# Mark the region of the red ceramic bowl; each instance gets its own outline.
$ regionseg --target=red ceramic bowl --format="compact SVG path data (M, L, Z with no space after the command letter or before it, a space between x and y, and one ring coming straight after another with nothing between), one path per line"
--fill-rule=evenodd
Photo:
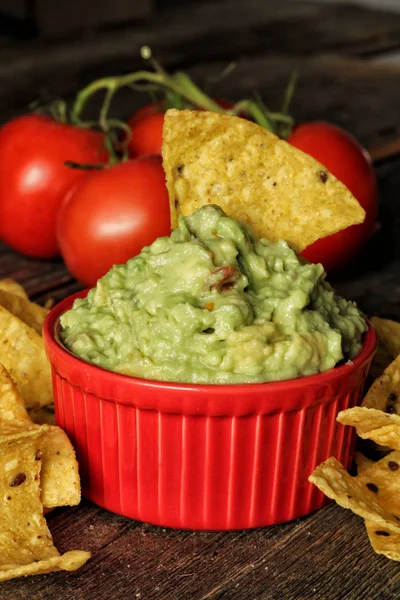
M48 316L44 326L44 340L52 370L57 423L68 433L75 447L80 466L83 494L100 506L130 518L167 527L206 530L221 530L251 528L284 522L307 514L323 506L327 500L307 479L314 467L333 455L348 468L354 448L354 430L336 422L337 412L359 403L376 344L376 336L371 326L366 334L362 350L353 362L320 374L288 381L238 385L196 385L147 380L113 373L79 359L64 348L59 339L59 316L71 307L75 295L55 306Z

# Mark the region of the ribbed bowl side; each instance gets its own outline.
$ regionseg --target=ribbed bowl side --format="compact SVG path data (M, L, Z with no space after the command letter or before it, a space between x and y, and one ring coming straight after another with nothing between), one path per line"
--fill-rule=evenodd
M356 390L296 411L242 416L211 416L170 414L118 404L81 391L54 373L57 422L66 430L75 446L81 470L83 493L100 506L132 518L164 526L193 529L243 529L285 522L312 512L326 503L326 497L308 482L308 476L319 463L335 455L346 467L350 464L354 443L354 431L335 422L338 411L358 403L361 390Z

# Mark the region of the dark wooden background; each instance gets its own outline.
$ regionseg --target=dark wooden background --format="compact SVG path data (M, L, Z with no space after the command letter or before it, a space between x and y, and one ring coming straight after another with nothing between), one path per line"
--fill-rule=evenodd
M142 66L138 51L143 44L148 44L169 70L184 68L201 84L216 78L230 61L236 61L236 69L215 87L219 96L237 99L259 92L269 107L278 108L291 72L297 68L299 80L292 111L297 120L325 119L346 127L372 151L400 137L400 15L347 6L306 1L221 0L213 2L154 3L153 15L138 23L76 31L67 38L44 39L27 30L20 36L4 31L0 41L0 122L25 111L32 101L61 95L71 99L78 89L96 77L134 70ZM77 548L90 550L94 557L78 572L33 577L0 584L0 600L104 600L125 598L153 600L307 600L313 597L322 600L400 598L400 565L372 552L361 519L332 504L310 516L285 525L245 532L207 533L171 531L135 522L113 515L83 500L79 508L59 510L48 517L56 545L62 551ZM380 229L353 266L333 279L339 292L356 301L367 314L400 318L400 156L393 156L375 163L380 187ZM60 260L41 262L22 257L0 244L0 277L12 276L22 282L35 301L59 300L80 288ZM148 100L140 93L120 92L113 112L125 117Z

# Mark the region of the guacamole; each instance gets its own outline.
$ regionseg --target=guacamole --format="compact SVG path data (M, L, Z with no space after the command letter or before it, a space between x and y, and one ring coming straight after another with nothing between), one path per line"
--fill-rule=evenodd
M225 215L219 207L208 204L186 218L180 215L178 226L169 237L160 238L124 265L115 265L84 298L75 300L73 308L62 315L60 337L65 346L78 356L96 365L116 372L144 378L179 382L225 384L289 379L321 372L331 368L341 361L353 358L360 350L366 323L355 304L336 296L328 283L322 265L305 263L283 240L273 243L265 239L258 239L250 229Z

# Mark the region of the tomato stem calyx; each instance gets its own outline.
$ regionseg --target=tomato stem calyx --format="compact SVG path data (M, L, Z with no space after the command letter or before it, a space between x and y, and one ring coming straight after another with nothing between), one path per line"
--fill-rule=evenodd
M64 161L64 165L69 168L73 169L88 170L101 170L106 167L106 164L102 163L78 163L73 161L67 160L68 161Z

